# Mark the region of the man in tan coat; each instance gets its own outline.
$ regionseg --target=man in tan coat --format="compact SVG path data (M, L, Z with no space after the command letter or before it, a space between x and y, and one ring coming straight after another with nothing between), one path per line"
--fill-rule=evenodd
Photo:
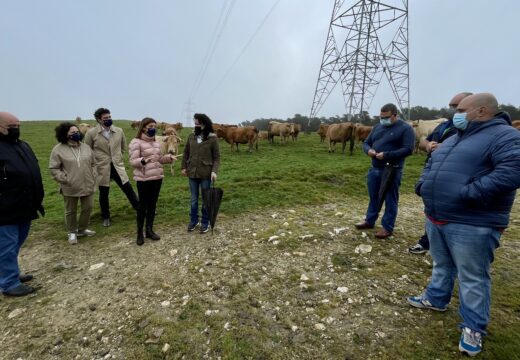
M110 111L105 108L99 108L94 114L96 120L98 125L86 133L84 142L91 147L94 152L96 160L97 181L99 188L99 200L103 222L103 226L107 227L111 225L109 206L109 191L110 181L112 178L122 190L135 210L138 210L138 199L132 187L126 172L123 160L123 154L126 149L126 141L124 133L122 129L112 125L112 121Z

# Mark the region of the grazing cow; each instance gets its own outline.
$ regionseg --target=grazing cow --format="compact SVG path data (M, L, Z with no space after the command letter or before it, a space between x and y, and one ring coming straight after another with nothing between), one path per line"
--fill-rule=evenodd
M330 125L327 131L327 137L329 140L329 153L334 152L336 143L341 141L342 145L342 153L345 153L346 142L350 140L350 155L352 155L353 151L354 138L353 133L354 127L351 122L347 122L343 123L339 123Z
M513 121L512 122L512 126L516 128L518 130L520 130L520 120L515 120Z
M292 123L294 124L290 124L293 126L293 130L291 134L293 142L294 141L296 141L298 137L299 133L301 130L301 125L296 123Z
M354 134L353 134L355 142L364 142L369 135L372 130L373 126L367 126L360 124L355 124L353 130Z
M258 138L260 140L267 140L268 138L268 132L266 131L259 131Z
M141 122L139 121L132 121L131 124L131 128L134 129L138 129L140 125Z
M415 148L414 152L417 153L419 152L419 144L421 139L425 138L431 134L438 125L448 120L442 117L441 119L429 120L421 120L407 121L413 128L415 132L416 137Z
M293 126L290 126L293 124L286 123L282 123L274 121L270 121L268 124L268 138L269 142L274 143L274 136L280 136L282 144L283 142L287 143L289 137L293 131Z
M172 125L172 126L177 132L183 129L183 126L181 122L178 122Z
M322 124L321 123L317 132L319 136L320 134L320 141L322 144L325 140L327 133L328 129L330 125Z
M256 142L256 148L258 151L258 129L254 126L248 126L244 127L218 127L216 133L219 138L222 138L231 145L231 151L233 151L236 145L236 151L239 151L238 144L249 144L249 152L251 153L253 149L253 146Z
M82 120L81 117L77 116L75 120L76 123L79 124L80 124Z
M86 123L82 123L78 125L78 128L83 137L84 135L85 137L86 132L92 128L92 125Z

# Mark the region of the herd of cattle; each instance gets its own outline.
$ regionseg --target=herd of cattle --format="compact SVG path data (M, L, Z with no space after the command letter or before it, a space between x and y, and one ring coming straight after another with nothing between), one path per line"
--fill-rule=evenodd
M254 148L258 149L258 140L266 140L273 144L278 135L282 143L287 143L291 139L296 141L301 130L300 124L270 121L267 131L260 131L254 126L239 127L235 125L213 124L217 136L225 140L231 147L231 151L239 151L238 144L248 144L248 151L252 153ZM334 152L336 143L341 143L343 154L348 141L350 153L352 155L355 143L364 141L372 131L372 126L344 122L328 125L322 123L317 131L322 143L328 140L328 152ZM182 129L182 123L170 124L162 122L157 124L157 128L163 131L161 136L156 136L156 140L161 143L161 153L166 154L179 155L179 146L183 141L178 132ZM418 152L419 141L431 134L437 125L447 120L445 119L437 119L435 120L421 120L407 121L414 129L416 136L416 143L415 152ZM86 123L81 123L77 126L83 135L93 126ZM520 120L514 120L512 125L520 131ZM134 120L130 126L135 129L139 127L140 122Z

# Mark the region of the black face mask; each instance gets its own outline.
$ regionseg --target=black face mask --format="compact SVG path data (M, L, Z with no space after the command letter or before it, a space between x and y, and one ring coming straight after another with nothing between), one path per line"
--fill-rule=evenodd
M8 140L9 141L13 141L13 142L19 139L20 133L20 129L18 128L9 128L7 129L8 133L6 134L1 134L0 132L0 136Z
M198 136L202 134L202 128L200 126L195 126L194 129L195 136L196 135Z

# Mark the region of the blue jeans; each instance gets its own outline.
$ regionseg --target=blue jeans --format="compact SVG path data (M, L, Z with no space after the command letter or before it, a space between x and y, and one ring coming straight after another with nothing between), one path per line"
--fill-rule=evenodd
M398 211L399 189L401 182L402 172L402 168L400 168L395 170L395 175L391 183L388 188L385 199L385 210L382 219L382 226L388 231L393 233L394 226ZM367 180L369 199L370 198L365 220L369 224L374 225L379 215L378 209L379 199L379 191L381 184L381 180L384 168L379 168L373 167L368 171Z
M199 188L202 189L206 189L210 188L211 183L211 179L189 178L189 184L191 195L190 223L197 224L199 220L198 211ZM209 219L208 214L203 204L201 212L202 214L202 218L201 222L203 226L207 226L209 223Z
M425 296L435 307L444 308L450 301L456 276L459 281L459 313L462 319L461 327L467 327L484 335L490 316L490 295L491 289L490 266L494 259L494 251L498 247L501 234L498 230L494 228L452 223L448 223L444 225L437 225L426 219L426 229L430 243L430 251L433 261L432 278L425 291Z
M29 222L10 225L0 225L0 291L8 291L20 285L19 276L18 258L19 252L28 235L31 223L30 220Z

